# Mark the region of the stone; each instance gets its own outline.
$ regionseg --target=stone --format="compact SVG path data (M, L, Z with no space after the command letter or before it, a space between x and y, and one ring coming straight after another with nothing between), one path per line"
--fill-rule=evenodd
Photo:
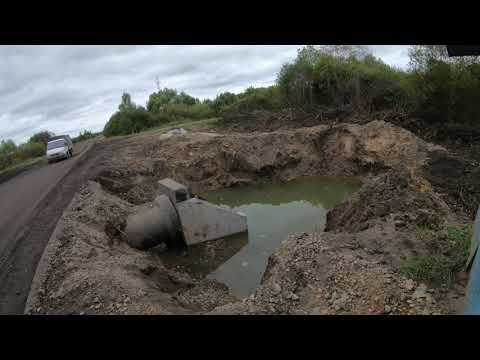
M274 283L272 286L272 289L275 294L279 294L281 291L282 290L280 285L278 283Z
M428 294L427 293L427 288L425 284L420 284L415 290L413 294L412 293L412 298L415 299L426 298Z
M410 291L414 289L415 285L413 280L409 279L405 282L404 287L405 289Z

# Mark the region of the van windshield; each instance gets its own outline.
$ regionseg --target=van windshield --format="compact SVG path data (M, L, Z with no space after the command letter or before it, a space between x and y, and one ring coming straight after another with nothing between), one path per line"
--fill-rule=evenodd
M55 149L56 148L60 148L66 146L65 141L62 139L54 141L48 143L47 146L47 150Z

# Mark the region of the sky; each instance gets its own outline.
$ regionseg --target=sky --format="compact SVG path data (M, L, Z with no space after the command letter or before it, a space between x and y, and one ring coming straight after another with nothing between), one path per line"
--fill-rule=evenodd
M123 92L128 92L136 104L145 105L149 95L157 89L157 77L160 87L174 88L201 99L214 97L222 91L239 92L250 86L267 86L273 84L282 64L293 61L300 46L296 45L214 46L207 45L185 46L100 46L12 46L2 45L0 51L0 139L13 139L17 144L26 141L34 133L45 130L76 136L83 130L101 131L111 115L117 110ZM388 64L403 68L408 64L407 46L385 45L370 45L373 54Z

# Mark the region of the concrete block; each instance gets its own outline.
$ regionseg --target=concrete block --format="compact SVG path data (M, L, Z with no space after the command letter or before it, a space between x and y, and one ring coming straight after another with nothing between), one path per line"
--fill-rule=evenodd
M222 238L234 234L244 232L248 230L246 215L226 209L202 200L193 198L176 204L177 211L179 216L186 244L191 245L202 242Z
M191 193L190 189L186 186L175 181L169 178L162 179L158 183L158 194L165 195L169 197L173 204L187 200L191 198Z

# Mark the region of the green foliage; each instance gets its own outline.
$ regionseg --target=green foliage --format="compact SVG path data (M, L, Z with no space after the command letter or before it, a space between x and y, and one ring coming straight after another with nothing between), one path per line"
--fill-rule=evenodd
M189 119L196 120L205 119L214 116L215 114L212 108L208 105L204 103L197 103L190 105L182 103L177 104L170 104L165 106L162 112L168 119L170 121L175 121L185 119Z
M165 88L163 89L151 94L149 97L147 104L147 110L152 113L159 113L165 109L165 107L172 105L184 105L191 106L201 103L198 99L191 96L183 92L179 93L174 89Z
M250 87L243 92L235 96L235 101L220 108L220 113L225 115L230 113L249 112L257 110L273 111L281 109L281 101L278 86L271 86L269 87L262 87L258 88Z
M130 94L126 93L123 93L120 105L118 106L119 111L125 111L134 110L136 107L135 103L132 102Z
M29 142L16 146L12 140L8 140L4 141L2 140L0 144L0 171L25 161L32 158L39 157L44 155L45 147L44 143L38 142Z
M103 133L106 137L120 135L125 135L142 131L158 125L168 120L159 116L155 116L142 107L136 107L136 108L116 112L111 117L104 127Z
M79 132L81 133L76 137L71 140L73 141L71 142L76 143L93 138L98 136L100 134L98 133L92 133L91 131L85 130L83 132Z
M415 99L416 105L415 115L425 121L427 125L455 124L476 125L478 126L477 121L480 115L480 62L476 62L472 59L468 61L445 61L441 59L429 58L423 62L423 57L422 60L416 60L417 64L413 73L413 81L416 91L416 95Z
M40 143L44 145L44 147L45 147L51 137L55 136L56 135L52 132L46 131L41 131L43 132L39 132L30 137L30 138L28 141L28 143Z
M113 114L105 126L103 132L105 136L123 135L140 132L150 128L159 126L173 121L184 120L196 120L205 119L213 116L214 112L210 101L205 101L201 102L197 99L183 92L179 93L173 89L165 88L150 95L146 109L140 106L133 105L128 94L122 95L122 102L119 107L119 111Z
M229 92L225 92L217 95L215 99L213 100L211 105L214 110L216 114L218 114L226 107L235 103L238 99L237 95L233 93Z
M0 156L8 154L16 150L16 144L10 139L6 140L2 140L0 143Z
M291 106L297 107L328 106L335 107L350 105L359 110L372 111L399 106L406 106L409 102L409 96L406 73L389 66L365 51L361 52L355 51L343 51L343 56L335 56L339 51L327 51L321 47L307 46L299 51L296 59L293 63L285 64L278 74L277 81L283 100Z
M404 275L417 281L425 282L437 286L443 284L449 286L453 283L456 273L460 272L465 267L468 256L472 234L472 228L469 226L460 226L448 225L441 231L437 232L427 228L418 228L418 235L419 239L426 242L429 246L430 254L411 258L403 265L401 270Z
M43 156L45 152L45 147L43 143L35 142L30 142L23 144L19 145L16 152L16 156L22 161L24 161L31 158Z

